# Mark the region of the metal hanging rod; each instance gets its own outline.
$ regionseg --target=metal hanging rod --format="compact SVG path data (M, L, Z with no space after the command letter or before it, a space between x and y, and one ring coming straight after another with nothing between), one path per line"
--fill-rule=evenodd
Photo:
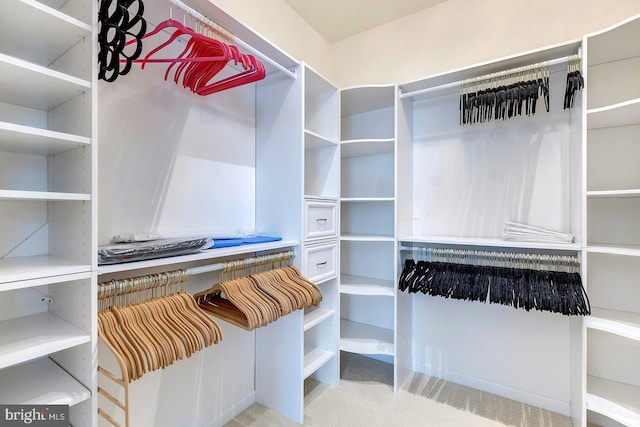
M402 99L437 91L448 89L458 88L471 79L471 78L435 86L410 92L402 93L398 96ZM568 62L571 55L533 64L527 66L519 67L521 69L530 69L531 67L540 66L540 67L557 65ZM515 73L518 68L511 70L507 70L490 74L489 75L476 77L479 81L492 78L503 73L508 76L511 71Z
M233 36L233 43L240 46L244 49L251 52L255 56L270 64L291 79L296 79L296 74L269 57L235 36ZM189 14L190 16L213 29L224 28L219 25L201 13L179 0L169 0L169 2Z
M252 257L239 260L223 262L219 263L196 267L193 267L186 270L188 276L224 270L224 269L229 267L231 263L236 263L237 268L240 269L246 268L261 263L267 263L282 262L294 258L294 252L290 250Z

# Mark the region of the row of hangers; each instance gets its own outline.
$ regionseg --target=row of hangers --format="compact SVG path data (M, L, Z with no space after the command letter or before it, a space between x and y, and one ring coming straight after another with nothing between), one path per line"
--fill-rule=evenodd
M305 278L295 266L286 265L264 271L255 271L248 275L240 277L230 277L228 273L237 270L231 263L221 274L221 282L202 292L195 294L194 297L199 307L214 316L247 330L252 330L266 325L296 310L318 305L323 298L319 287ZM274 260L274 266L288 261L289 259Z
M98 335L115 356L121 366L125 367L123 374L124 379L129 382L138 379L147 372L164 368L174 363L222 340L222 333L217 323L198 307L193 297L185 291L187 276L186 270L174 271L100 283L98 289L99 312L98 317Z
M567 68L567 73L565 90L564 101L564 109L568 109L572 108L575 102L575 96L578 91L584 88L584 79L581 73L581 64L579 55L573 55L569 57Z

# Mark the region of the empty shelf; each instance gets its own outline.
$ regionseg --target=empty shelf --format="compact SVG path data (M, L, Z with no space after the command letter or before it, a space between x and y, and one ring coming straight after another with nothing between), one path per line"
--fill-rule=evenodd
M613 198L636 197L640 197L640 189L626 189L624 190L610 190L600 191L602 190L594 191L587 191L587 197L592 198Z
M82 136L47 130L43 129L3 122L0 122L0 151L5 151L18 153L40 155L47 156L63 152L73 148L89 144L91 143L90 138Z
M340 344L340 350L361 354L371 354L394 355L394 339L392 330L382 328L345 319L341 319Z
M63 278L62 276L91 272L91 264L81 264L72 260L55 256L44 256L5 258L0 260L0 289L5 290L12 288L22 287L17 284L11 284L11 282L25 281L43 279L51 277L52 282L56 282L70 280L75 280L80 277Z
M628 426L636 426L640 425L640 387L635 386L588 375L587 380L587 390L586 401L587 409L599 413Z
M312 347L305 348L303 376L304 380L323 366L335 356L335 354L329 351L320 348Z
M0 200L27 201L87 201L91 199L90 194L76 193L53 192L10 190L0 190Z
M323 308L318 308L304 315L304 326L303 330L306 331L326 320L334 316L335 312L331 310Z
M340 292L346 294L363 295L395 296L394 285L394 281L381 279L349 275L341 275L340 282Z
M315 132L309 130L305 130L305 140L306 148L332 147L337 147L337 142L328 137L323 136Z
M586 317L586 324L588 328L595 329L619 335L631 339L640 341L640 314L593 307L591 316Z
M587 110L587 129L593 129L631 125L640 123L640 99L634 99L632 100L623 102L604 107Z
M587 252L594 253L610 254L614 255L635 256L640 256L640 246L634 245L611 244L611 245L603 243L592 243L588 243Z
M341 157L344 158L368 156L380 154L394 154L394 138L388 139L374 139L352 140L341 141Z
M400 242L409 243L419 243L462 246L475 246L484 247L507 248L541 249L550 250L581 251L580 245L573 243L557 243L505 240L498 238L458 237L460 236L404 236L398 239Z

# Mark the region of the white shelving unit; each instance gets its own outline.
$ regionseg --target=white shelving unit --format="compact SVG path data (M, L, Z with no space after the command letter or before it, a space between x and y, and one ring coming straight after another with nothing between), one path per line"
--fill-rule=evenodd
M95 3L83 0L60 1L11 0L0 18L0 215L4 220L0 228L0 375L0 402L5 403L70 404L70 422L74 425L95 426L95 386L96 368L94 360L96 342L95 303L95 188L96 72L95 24L97 9Z
M640 48L631 41L640 35L640 20L636 17L608 29L585 36L586 92L586 124L587 132L584 144L587 162L585 197L587 225L586 269L587 289L592 307L592 316L586 320L586 362L587 386L586 407L589 420L604 426L621 424L631 426L640 425L640 370L635 362L640 354L640 292L635 281L640 270L640 234L636 219L640 211L640 174L637 167L640 150L638 139L640 132L640 87L632 76L640 70Z

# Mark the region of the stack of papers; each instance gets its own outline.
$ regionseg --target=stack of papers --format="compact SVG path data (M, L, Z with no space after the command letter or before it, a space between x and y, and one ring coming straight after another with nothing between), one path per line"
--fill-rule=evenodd
M575 240L573 234L551 230L536 226L520 223L508 220L505 223L504 234L503 238L506 240L543 242L556 243L571 243Z

